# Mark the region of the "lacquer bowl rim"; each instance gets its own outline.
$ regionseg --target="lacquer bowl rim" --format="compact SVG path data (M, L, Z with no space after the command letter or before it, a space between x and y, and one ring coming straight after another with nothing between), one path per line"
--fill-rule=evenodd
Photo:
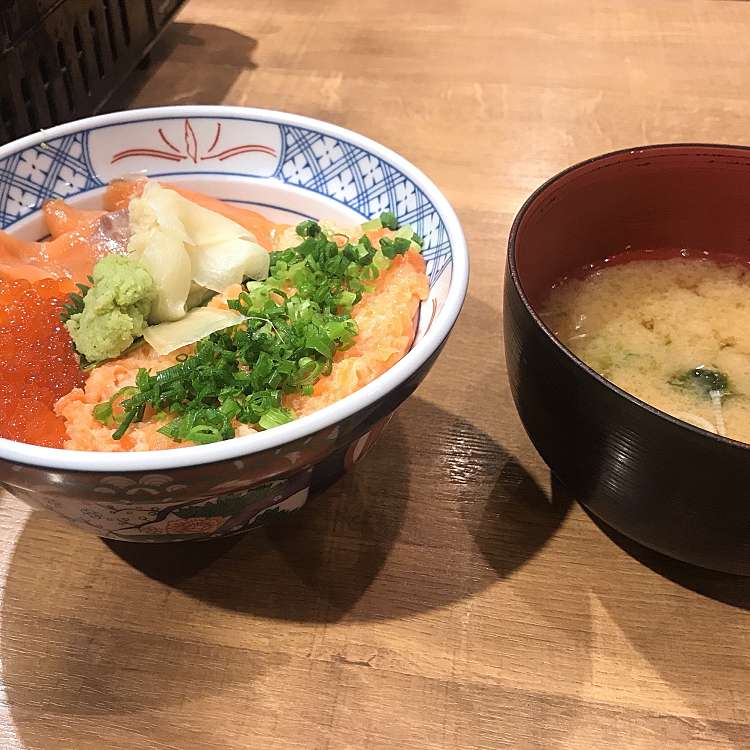
M96 128L164 117L232 117L303 128L344 141L371 153L398 169L426 195L443 222L451 247L451 278L444 304L427 332L400 361L375 380L358 391L314 413L264 432L208 445L148 452L116 453L70 450L37 446L0 438L0 460L47 469L102 473L165 471L235 459L279 448L327 429L380 401L419 370L440 347L449 334L461 310L468 286L469 260L467 247L458 217L445 196L423 172L397 153L370 138L336 125L304 116L270 109L230 106L191 105L154 107L118 112L81 119L50 128L14 141L0 147L0 160L52 139Z
M676 429L690 432L702 439L724 444L728 449L750 452L749 444L716 434L690 424L660 410L621 388L605 378L589 366L564 344L545 323L525 293L518 269L517 258L517 248L522 223L531 209L541 197L555 189L562 179L599 163L613 161L612 167L620 162L613 160L627 161L649 155L659 151L673 151L703 149L719 152L734 151L744 151L750 160L750 146L695 142L674 142L625 148L590 157L565 168L542 183L524 202L514 218L508 241L507 266L513 286L528 314L559 352L578 367L584 377L589 377L635 406L670 424ZM711 157L719 154L694 152L685 155Z

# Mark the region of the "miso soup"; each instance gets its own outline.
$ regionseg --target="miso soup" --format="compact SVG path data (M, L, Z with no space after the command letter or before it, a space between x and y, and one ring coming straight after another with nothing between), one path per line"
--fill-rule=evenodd
M591 368L626 391L657 408L691 424L750 444L750 267L742 261L726 262L704 257L675 257L655 260L642 255L638 259L606 264L581 278L566 278L553 287L542 316L561 341Z

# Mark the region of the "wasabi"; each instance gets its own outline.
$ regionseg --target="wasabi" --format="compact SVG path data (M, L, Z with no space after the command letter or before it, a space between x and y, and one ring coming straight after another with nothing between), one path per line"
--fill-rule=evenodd
M141 335L148 324L148 317L156 295L156 285L148 270L138 262L127 257L110 254L99 261L93 269L93 285L86 294L82 311L71 316L65 323L77 351L87 362L92 363L119 356Z

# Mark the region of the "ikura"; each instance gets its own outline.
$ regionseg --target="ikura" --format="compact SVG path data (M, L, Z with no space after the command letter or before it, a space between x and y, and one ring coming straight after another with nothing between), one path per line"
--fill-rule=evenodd
M60 320L63 303L70 292L75 291L74 285L67 280L44 279L33 283L25 280L0 280L0 350L6 363L12 363L12 367L6 367L0 383L0 437L51 447L62 447L66 436L64 420L55 415L52 407L56 400L73 389L82 386L85 380L71 346L69 335Z

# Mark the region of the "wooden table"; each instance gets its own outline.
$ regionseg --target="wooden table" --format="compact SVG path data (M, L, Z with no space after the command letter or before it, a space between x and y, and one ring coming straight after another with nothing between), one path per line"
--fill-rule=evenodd
M426 382L399 413L379 445L357 471L285 524L220 544L151 547L107 544L3 497L0 506L0 662L0 748L378 749L497 748L660 748L750 748L750 581L695 571L636 550L637 560L595 525L550 479L520 426L508 393L501 346L500 303L505 246L512 217L528 193L547 177L576 160L618 147L679 140L747 142L750 113L750 4L691 0L502 0L348 2L344 0L191 0L117 106L222 102L295 111L353 128L399 151L427 172L451 199L464 224L474 267L468 299L451 341Z

